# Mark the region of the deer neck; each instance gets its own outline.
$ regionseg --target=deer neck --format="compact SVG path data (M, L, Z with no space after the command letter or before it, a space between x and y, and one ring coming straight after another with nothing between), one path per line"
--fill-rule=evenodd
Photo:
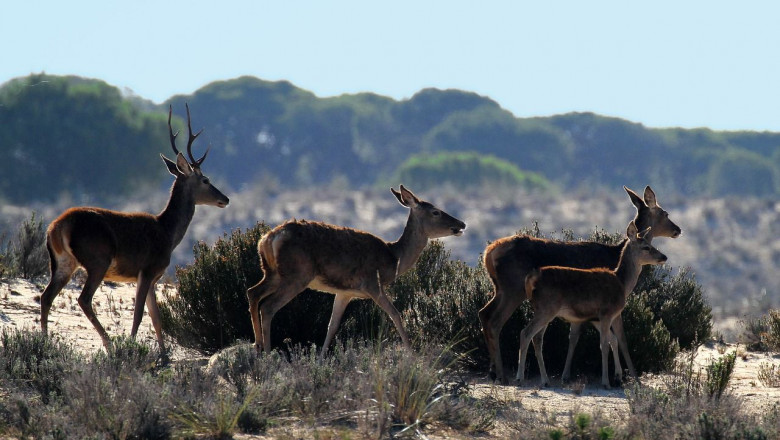
M627 297L637 284L642 269L642 265L637 260L631 252L630 244L627 244L624 248L617 267L615 271L617 277L621 282L624 287L624 295Z
M398 276L409 270L414 265L427 244L428 238L424 233L422 226L412 214L410 213L407 223L401 236L397 241L389 244L391 250L398 262L396 276Z
M186 189L183 183L177 179L172 186L169 199L165 208L158 216L158 221L171 238L174 249L181 241L194 215L195 209L194 197Z

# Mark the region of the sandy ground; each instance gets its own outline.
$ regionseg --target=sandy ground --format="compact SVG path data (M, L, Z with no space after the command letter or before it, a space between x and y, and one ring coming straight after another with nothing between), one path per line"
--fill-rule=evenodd
M495 399L503 404L516 407L525 412L538 412L540 416L565 420L574 412L583 411L590 412L599 411L611 418L622 420L629 410L625 392L621 389L603 390L599 383L576 383L563 386L552 377L554 387L540 388L533 385L539 378L530 378L524 387L496 385L482 377L475 377L469 380L474 397L481 399ZM780 356L773 354L747 352L736 344L714 344L700 348L695 362L703 367L724 354L736 350L738 354L734 373L731 382L732 392L744 399L745 410L761 412L780 402L780 388L764 387L758 379L759 366L769 362L780 369ZM73 281L63 290L55 301L50 314L49 331L61 336L86 353L101 349L102 345L97 333L84 315L77 302L81 286ZM0 325L22 329L40 329L40 307L38 299L43 288L22 280L12 280L0 283ZM96 292L93 304L98 316L110 335L129 334L132 325L133 305L135 286L131 284L104 285ZM156 341L149 317L145 314L137 337L152 342ZM500 438L509 433L499 426L488 437ZM189 356L185 351L174 350L173 359ZM158 287L158 299L163 299L162 291L173 287L162 285ZM643 383L653 383L657 378L647 376L642 378Z

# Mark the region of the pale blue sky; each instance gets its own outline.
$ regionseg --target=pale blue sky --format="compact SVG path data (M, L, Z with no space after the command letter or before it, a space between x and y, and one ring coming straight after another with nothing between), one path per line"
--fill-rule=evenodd
M574 111L590 111L624 118L654 127L678 126L780 131L780 2L664 1L644 2L612 1L328 1L71 1L9 0L0 5L0 83L29 73L72 74L101 79L158 103L175 94L189 94L210 82L248 75L270 80L285 79L320 96L370 91L401 100L426 87L467 89L489 97L518 116L543 116Z

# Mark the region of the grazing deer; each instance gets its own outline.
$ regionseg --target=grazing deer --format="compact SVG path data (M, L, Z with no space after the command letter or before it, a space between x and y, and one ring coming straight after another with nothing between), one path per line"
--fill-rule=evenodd
M627 228L628 238L623 246L617 267L613 270L604 268L582 269L553 266L532 269L524 279L526 297L530 300L534 315L530 322L521 332L519 362L516 380L521 383L524 377L524 369L529 343L532 338L541 375L542 387L550 384L545 368L542 351L544 329L553 318L560 317L574 324L597 320L599 329L602 360L602 383L606 389L610 387L607 362L609 350L610 326L614 332L622 351L628 352L622 321L616 320L625 306L627 298L637 283L643 265L664 263L668 258L652 246L646 238L651 228L639 233L633 221Z
M269 353L271 349L271 322L276 312L307 288L333 293L335 297L327 334L322 347L321 358L325 354L335 334L348 303L354 298L373 299L391 318L404 345L409 349L410 343L399 313L382 289L412 267L430 239L462 234L467 225L428 202L421 200L401 184L400 191L390 189L401 204L411 210L402 236L396 242L387 242L369 233L319 222L289 221L273 229L259 241L258 246L264 277L258 284L248 289L247 294L255 338L255 346L258 352L262 349Z
M209 205L225 208L230 200L217 189L201 171L201 166L209 151L196 161L191 152L192 143L202 131L192 135L189 107L187 106L189 138L187 145L188 161L176 147L176 137L171 128L171 108L169 108L168 122L170 141L176 157L175 163L160 154L168 170L175 178L167 205L157 216L145 213L127 213L92 207L79 207L68 209L50 224L47 231L47 246L50 258L51 280L41 296L41 325L43 333L47 333L49 311L56 296L71 278L77 267L83 267L88 275L77 302L99 334L105 347L109 347L109 337L92 308L92 298L102 280L137 282L131 337L135 337L143 315L145 300L155 330L160 349L165 353L162 331L154 286L169 265L172 252L182 239L193 217L196 205Z
M484 264L494 286L494 296L478 313L491 361L491 374L501 382L506 383L501 356L499 337L501 330L508 319L525 298L524 291L524 281L527 275L532 269L544 266L560 266L586 269L591 268L614 268L617 264L625 240L616 246L593 242L564 242L537 238L526 235L516 235L499 239L488 245L484 253ZM649 186L644 189L644 198L623 186L637 210L633 223L640 229L652 228L646 239L651 242L653 236L677 238L681 233L681 229L670 220L668 214L657 202L656 195ZM569 368L574 346L579 335L579 323L573 323L571 329L570 344L563 379L568 380ZM622 369L619 365L619 354L614 350L616 374L622 377ZM627 352L623 353L628 365L630 374L635 375L634 367ZM622 322L622 316L617 316L616 321Z

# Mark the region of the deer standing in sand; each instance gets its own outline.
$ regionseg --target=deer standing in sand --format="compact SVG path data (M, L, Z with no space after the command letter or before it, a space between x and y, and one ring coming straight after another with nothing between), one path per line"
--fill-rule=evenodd
M401 184L400 191L390 188L400 203L411 210L401 238L394 242L387 242L367 232L316 222L292 220L276 227L259 241L258 246L264 277L258 284L248 289L247 294L255 338L255 346L258 352L262 349L269 353L271 349L271 322L276 312L307 288L331 293L335 295L328 331L322 347L321 356L325 354L335 334L348 303L355 298L374 300L391 318L404 345L410 349L409 337L403 326L400 314L386 295L383 288L412 267L430 239L462 234L467 225L431 204L418 198Z
M129 213L91 207L77 207L68 209L50 224L47 231L47 247L50 258L51 279L41 297L41 326L43 333L47 333L49 312L55 297L68 282L78 267L83 267L87 275L78 303L99 334L105 347L111 344L108 335L92 308L92 297L103 280L126 282L137 282L131 336L135 337L141 322L146 302L161 351L165 353L161 322L155 292L155 285L170 263L172 252L182 239L194 215L196 205L209 205L225 208L230 200L217 189L200 170L209 150L197 161L192 154L192 143L203 130L193 135L189 109L187 105L189 139L187 145L188 161L176 146L175 140L178 133L174 134L171 127L171 109L169 108L168 122L170 142L176 157L174 162L160 154L168 170L175 178L167 205L157 216L146 213Z
M525 298L525 278L532 269L544 266L559 266L581 268L613 268L617 265L624 241L616 246L593 242L565 242L537 238L526 235L516 235L499 239L488 245L484 253L484 265L494 286L494 296L478 313L491 361L491 371L499 381L506 384L499 342L499 335L505 323ZM682 230L669 219L668 213L659 205L652 189L648 186L644 191L644 197L640 198L634 191L624 188L637 210L633 223L641 230L651 227L651 231L645 239L651 241L653 237L678 237ZM567 361L562 378L568 381L572 354L579 335L581 323L572 323ZM617 376L623 377L617 350L613 348ZM628 352L624 352L630 375L636 375ZM615 320L622 324L622 317L618 316Z
M549 266L531 270L524 280L526 297L530 302L535 315L521 333L519 361L516 379L520 384L524 378L524 369L529 343L532 338L541 376L542 386L548 386L549 382L544 363L542 351L544 329L553 318L560 317L572 323L595 322L599 330L602 362L602 383L605 388L610 388L607 363L609 350L610 327L614 332L622 351L628 352L622 321L616 320L625 306L628 296L636 285L643 265L664 263L668 258L651 245L646 239L651 227L639 234L633 222L627 228L627 240L623 246L617 267L611 270L605 268L583 269L555 266Z

